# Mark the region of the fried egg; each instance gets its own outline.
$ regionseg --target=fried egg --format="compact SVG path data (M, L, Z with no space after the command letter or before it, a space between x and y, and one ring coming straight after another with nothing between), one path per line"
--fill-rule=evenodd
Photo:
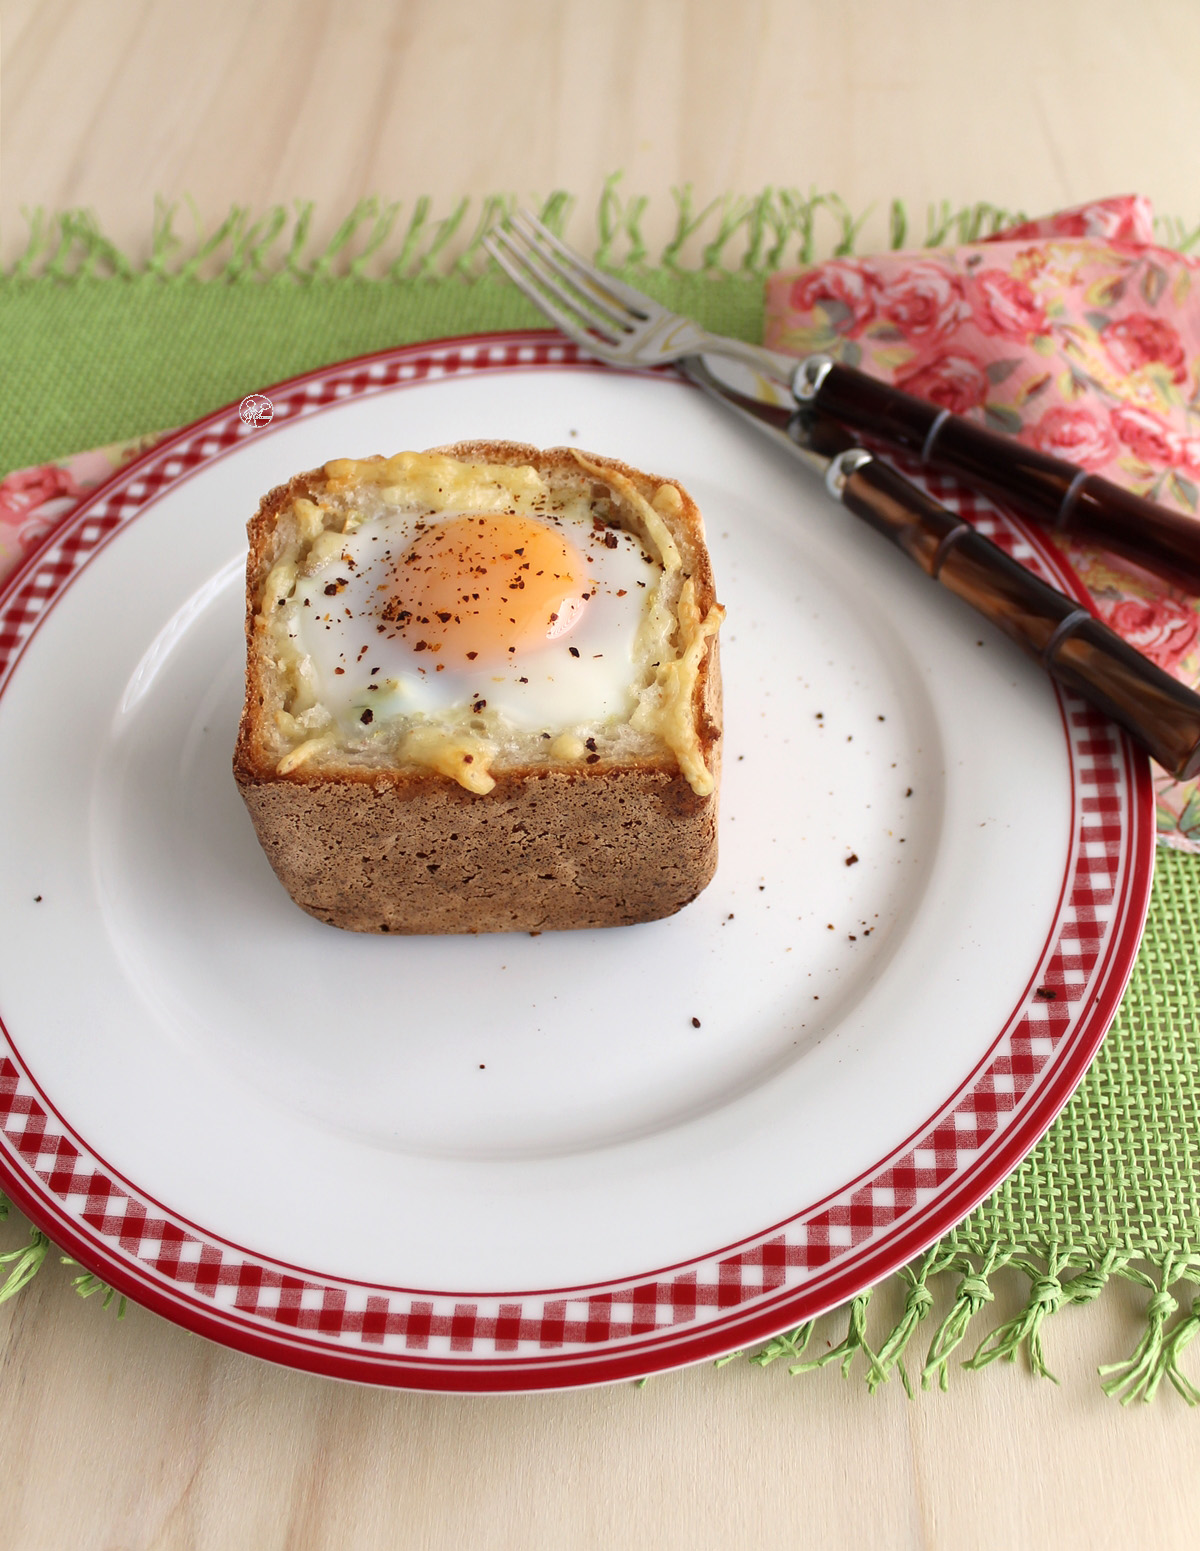
M536 513L383 509L338 537L337 547L310 573L297 579L287 634L307 664L305 675L316 697L346 735L361 736L397 718L437 718L461 708L522 732L535 733L629 718L643 683L636 644L663 568L635 534L568 510Z

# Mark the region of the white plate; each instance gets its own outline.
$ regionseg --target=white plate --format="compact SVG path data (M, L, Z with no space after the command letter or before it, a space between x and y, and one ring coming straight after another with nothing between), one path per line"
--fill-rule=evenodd
M1146 765L1108 725L1054 688L1000 637L839 508L792 462L672 376L599 371L541 332L414 347L327 369L269 391L275 419L256 429L223 410L163 443L97 493L7 590L1 622L0 802L8 816L0 899L0 1013L10 1048L0 1064L0 1176L15 1200L104 1279L183 1324L260 1355L344 1377L437 1389L536 1389L643 1374L732 1349L834 1304L917 1251L967 1211L1041 1135L1094 1052L1127 977L1144 915L1154 840ZM482 437L582 446L682 480L704 510L722 602L726 727L719 873L702 897L672 920L604 932L397 939L338 933L293 907L260 852L229 772L241 694L243 525L265 489L328 459ZM1052 562L1024 530L992 513L985 523L1045 574Z

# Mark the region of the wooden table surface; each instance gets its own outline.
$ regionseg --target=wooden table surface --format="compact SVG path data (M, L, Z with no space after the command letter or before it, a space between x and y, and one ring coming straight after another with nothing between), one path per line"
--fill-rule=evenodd
M651 247L671 226L670 187L691 181L699 198L775 185L836 189L857 210L902 194L916 211L941 198L1041 209L1108 193L1142 190L1166 213L1199 219L1200 7L1186 0L1010 0L1005 7L946 0L416 0L393 4L224 0L0 0L0 244L9 258L23 246L22 206L88 205L127 252L145 250L154 194L192 195L203 218L300 196L316 200L320 235L360 196L573 190L583 235L606 174L624 168L627 188L651 195ZM631 1386L547 1397L449 1399L369 1391L286 1372L218 1348L134 1307L123 1322L72 1295L68 1270L51 1262L30 1289L0 1310L0 1541L8 1548L366 1548L785 1547L1174 1547L1194 1544L1200 1500L1196 1417L1168 1391L1151 1407L1118 1408L1099 1393L1095 1364L1125 1356L1139 1337L1142 1301L1123 1287L1051 1321L1046 1342L1062 1387L1033 1380L1021 1364L954 1376L950 1392L907 1400L897 1383L870 1398L860 1377L707 1366ZM27 1228L16 1218L0 1230L0 1250L21 1243Z

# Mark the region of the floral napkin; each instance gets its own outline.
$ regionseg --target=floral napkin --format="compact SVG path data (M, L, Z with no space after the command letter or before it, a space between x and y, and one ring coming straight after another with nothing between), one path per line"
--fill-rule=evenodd
M54 462L12 472L0 481L0 586L25 558L42 543L46 536L76 508L82 499L119 469L168 433L163 432L76 454Z
M1005 230L990 238L951 249L832 259L814 267L776 273L767 282L765 344L797 355L822 350L906 390L1177 509L1196 515L1200 477L1200 262L1155 244L1152 209L1146 199L1131 196L1104 200ZM1177 678L1200 689L1200 598L1170 587L1125 560L1073 539L1055 539L1106 622L1135 647ZM1183 850L1200 851L1200 782L1179 783L1156 771L1159 841Z

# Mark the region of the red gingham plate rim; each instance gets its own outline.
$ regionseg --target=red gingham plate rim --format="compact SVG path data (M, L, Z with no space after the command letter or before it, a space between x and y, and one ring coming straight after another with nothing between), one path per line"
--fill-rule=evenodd
M270 1328L169 1286L137 1262L120 1256L58 1201L47 1186L0 1148L0 1182L15 1204L72 1255L123 1294L202 1335L256 1356L335 1377L416 1389L477 1392L560 1388L608 1382L673 1368L758 1341L840 1303L912 1258L963 1217L1012 1170L1043 1135L1083 1075L1111 1020L1132 968L1148 904L1154 851L1153 794L1147 761L1122 735L1110 735L1126 802L1121 838L1122 894L1092 1000L1052 1069L1022 1110L971 1163L900 1229L859 1253L828 1261L828 1272L770 1302L731 1310L693 1329L668 1326L631 1344L619 1337L597 1347L509 1357L496 1352L485 1359L358 1350L275 1324ZM550 330L524 330L476 334L391 348L312 370L263 390L274 401L286 400L308 385L388 362L420 362L458 351L498 346L501 355L538 346L542 360L505 359L469 364L467 369L580 368L610 371L581 357ZM64 535L80 528L91 511L153 464L238 412L232 403L165 437L105 481L33 552L0 593L2 616ZM1057 586L1083 599L1079 582L1038 532L1009 517L1009 544L1022 541ZM1073 805L1078 803L1078 759L1072 740L1070 705L1063 704L1064 728L1072 751ZM37 621L49 614L80 567L74 565ZM937 1113L944 1114L984 1067L991 1052ZM808 1205L787 1222L809 1217L826 1203ZM29 639L30 631L12 652L11 672ZM698 1258L695 1264L742 1247L736 1244ZM668 1266L645 1274L647 1280L679 1270ZM887 1158L858 1177L879 1176ZM92 554L124 527L124 523L92 548ZM46 1112L55 1114L48 1096L40 1096ZM64 1119L57 1117L64 1136L73 1134ZM197 1230L205 1238L222 1243L210 1230ZM742 1242L762 1241L769 1228ZM857 1180L833 1194L844 1196ZM148 1199L130 1183L129 1193ZM934 1117L913 1136L929 1130Z

